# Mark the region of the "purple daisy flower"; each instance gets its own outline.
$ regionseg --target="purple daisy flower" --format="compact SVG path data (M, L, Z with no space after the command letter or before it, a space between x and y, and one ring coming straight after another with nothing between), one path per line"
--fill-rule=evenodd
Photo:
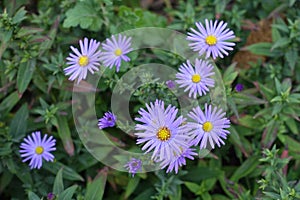
M193 151L196 149L190 148L186 148L181 155L179 155L170 160L166 160L161 163L161 169L166 168L164 167L168 166L166 173L172 172L174 169L176 174L178 173L178 169L184 165L186 165L186 158L191 159L189 160L194 160L194 156L199 155Z
M74 81L77 77L77 84L83 79L85 79L88 71L94 75L94 71L98 71L99 70L97 66L101 65L100 64L100 53L101 53L99 49L100 43L95 40L91 39L89 43L88 38L84 38L84 41L80 40L79 42L80 46L80 51L72 46L70 47L75 54L71 53L70 52L69 57L65 58L68 60L67 64L71 66L64 69L64 71L66 75L71 75L68 80Z
M225 144L222 139L226 139L228 134L230 133L229 131L224 129L230 127L230 121L224 117L226 113L220 109L218 110L215 106L213 109L211 105L205 104L205 112L202 111L199 106L194 109L187 115L196 122L188 122L188 126L193 129L191 132L193 138L191 142L194 145L198 145L200 142L200 149L206 148L209 139L210 146L214 149L215 143L219 147Z
M116 66L116 71L118 72L120 68L122 60L126 62L130 61L130 58L125 54L127 54L134 49L131 48L131 37L121 36L123 35L119 34L117 40L114 35L110 39L106 39L106 42L102 44L102 45L104 52L101 53L101 57L100 59L103 63L103 64L111 69L114 66Z
M199 51L199 55L203 55L206 51L206 58L207 58L212 54L213 59L217 58L218 56L222 58L223 58L223 54L228 55L228 51L229 51L233 50L232 46L235 46L235 43L231 42L226 42L226 40L229 40L235 38L234 32L229 29L225 29L227 25L228 24L221 21L218 24L218 20L213 21L213 20L207 21L209 20L205 19L205 29L201 22L197 22L195 23L198 29L198 30L191 28L191 32L188 32L188 35L187 40L191 41L193 42L188 45L195 51Z
M128 170L128 172L132 174L132 176L133 178L135 174L140 170L141 170L142 165L142 161L140 159L132 158L130 158L132 159L123 166Z
M165 110L164 102L160 100L156 100L155 103L146 104L147 111L142 108L138 111L141 117L134 119L144 124L138 124L134 127L137 132L134 134L138 137L137 144L146 143L141 149L147 153L153 150L151 159L156 161L169 160L175 156L182 154L181 149L189 147L188 142L190 137L185 133L190 133L186 126L182 126L182 125L186 119L181 116L177 118L176 117L178 110L175 106L169 105Z
M23 162L25 162L29 160L31 160L29 164L29 165L31 169L35 168L40 169L42 166L42 159L44 159L47 161L51 161L51 163L54 159L54 157L50 152L56 150L55 145L56 140L51 136L50 135L49 139L47 134L46 133L42 139L40 131L35 131L37 132L33 132L31 136L30 135L26 138L24 138L25 143L24 141L20 146L21 150L19 151L21 154L22 159L24 156Z
M193 93L193 98L196 98L197 94L201 96L206 94L209 90L208 86L209 87L214 87L214 80L210 77L215 74L212 70L213 70L213 66L207 61L199 59L195 59L195 66L194 68L188 59L186 63L184 63L180 66L179 71L176 75L176 83L178 83L180 88L185 87L184 93L185 92L189 90L189 97L191 97Z
M239 83L235 86L235 90L238 92L241 92L244 88L243 84Z
M115 126L116 120L116 116L111 112L106 112L103 117L98 120L98 125L99 129L103 129L108 127L112 127Z

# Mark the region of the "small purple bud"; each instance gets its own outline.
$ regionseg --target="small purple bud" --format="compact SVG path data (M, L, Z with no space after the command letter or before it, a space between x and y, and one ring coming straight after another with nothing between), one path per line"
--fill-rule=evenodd
M50 192L50 193L47 194L47 200L54 200L55 196L54 194Z
M132 176L133 178L135 174L140 170L141 170L142 165L142 161L140 159L132 158L130 158L132 159L123 166L129 171L130 174L131 172Z
M106 112L104 116L98 120L98 125L99 129L103 129L109 127L114 127L116 122L116 116L111 112Z
M170 80L169 80L165 82L167 83L166 84L169 89L174 89L175 88L175 84L174 81Z
M244 88L243 84L238 83L235 87L235 89L237 92L241 92Z

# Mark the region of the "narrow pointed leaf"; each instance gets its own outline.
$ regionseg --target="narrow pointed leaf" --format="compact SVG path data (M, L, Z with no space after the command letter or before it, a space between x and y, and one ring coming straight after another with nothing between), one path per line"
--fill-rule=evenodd
M53 187L53 193L57 195L58 195L64 190L63 179L63 168L61 168L58 172L55 179Z
M58 197L58 200L71 200L73 195L74 195L75 192L78 186L77 185L73 185L75 186L72 186L63 191Z
M20 64L17 76L17 87L20 94L24 93L24 92L27 88L31 80L35 69L36 61L37 60L33 59L25 63L22 63Z
M10 134L12 137L14 141L18 141L25 136L25 134L27 130L27 120L29 116L29 113L27 104L24 104L18 111L15 115L10 125Z
M74 153L74 148L73 141L71 137L71 134L67 120L65 116L57 116L58 128L58 132L59 136L61 139L63 143L64 148L69 155L72 156Z
M92 182L87 185L87 193L86 191L85 199L94 199L101 200L103 196L106 183L107 177L107 173L104 173L100 172L98 177L92 181Z

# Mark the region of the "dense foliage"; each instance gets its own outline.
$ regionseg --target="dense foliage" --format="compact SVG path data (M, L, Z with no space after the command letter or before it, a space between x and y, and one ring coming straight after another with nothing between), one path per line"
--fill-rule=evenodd
M165 1L131 0L52 0L2 0L0 4L0 161L0 199L112 199L192 199L215 200L238 199L300 199L300 85L300 0L237 0ZM187 161L187 165L180 169L178 174L158 170L154 172L138 173L133 177L126 172L115 170L96 159L85 147L76 129L72 105L77 103L72 100L72 93L84 93L92 89L96 90L95 107L98 118L111 109L111 97L113 89L127 71L137 66L148 63L158 63L167 65L176 70L185 60L177 54L159 49L144 49L129 53L130 61L122 64L119 74L112 70L105 70L96 88L86 83L85 89L68 80L63 71L67 67L66 58L70 52L70 45L78 47L78 41L85 37L96 39L101 42L115 34L143 27L154 27L167 28L184 34L199 21L204 22L205 19L219 19L228 23L228 27L235 32L235 47L225 59L216 58L215 63L219 70L226 99L226 116L231 120L230 134L222 147L213 149L207 156ZM30 169L27 162L23 162L19 152L21 143L25 137L35 131L40 131L56 138L55 162L43 162L41 169ZM155 78L142 73L141 78L143 85L134 92L130 99L130 114L135 117L142 106L158 98L164 99L166 103L179 106L177 99L164 82L152 83ZM134 136L123 132L116 128L108 128L109 138L119 147L133 151L141 151ZM102 156L109 154L109 150L103 150ZM85 128L91 124L98 124L94 122L87 122ZM133 87L133 83L123 87L127 88ZM148 38L139 37L146 43Z

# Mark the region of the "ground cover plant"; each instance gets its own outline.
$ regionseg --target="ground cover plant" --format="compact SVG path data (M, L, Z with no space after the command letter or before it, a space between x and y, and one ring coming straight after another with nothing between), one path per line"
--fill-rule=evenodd
M230 0L199 1L147 0L124 1L118 0L52 0L5 0L0 3L0 199L42 199L46 200L63 199L169 199L173 200L186 199L220 200L233 199L300 199L300 137L299 133L300 97L300 47L300 0L266 0L262 1Z

